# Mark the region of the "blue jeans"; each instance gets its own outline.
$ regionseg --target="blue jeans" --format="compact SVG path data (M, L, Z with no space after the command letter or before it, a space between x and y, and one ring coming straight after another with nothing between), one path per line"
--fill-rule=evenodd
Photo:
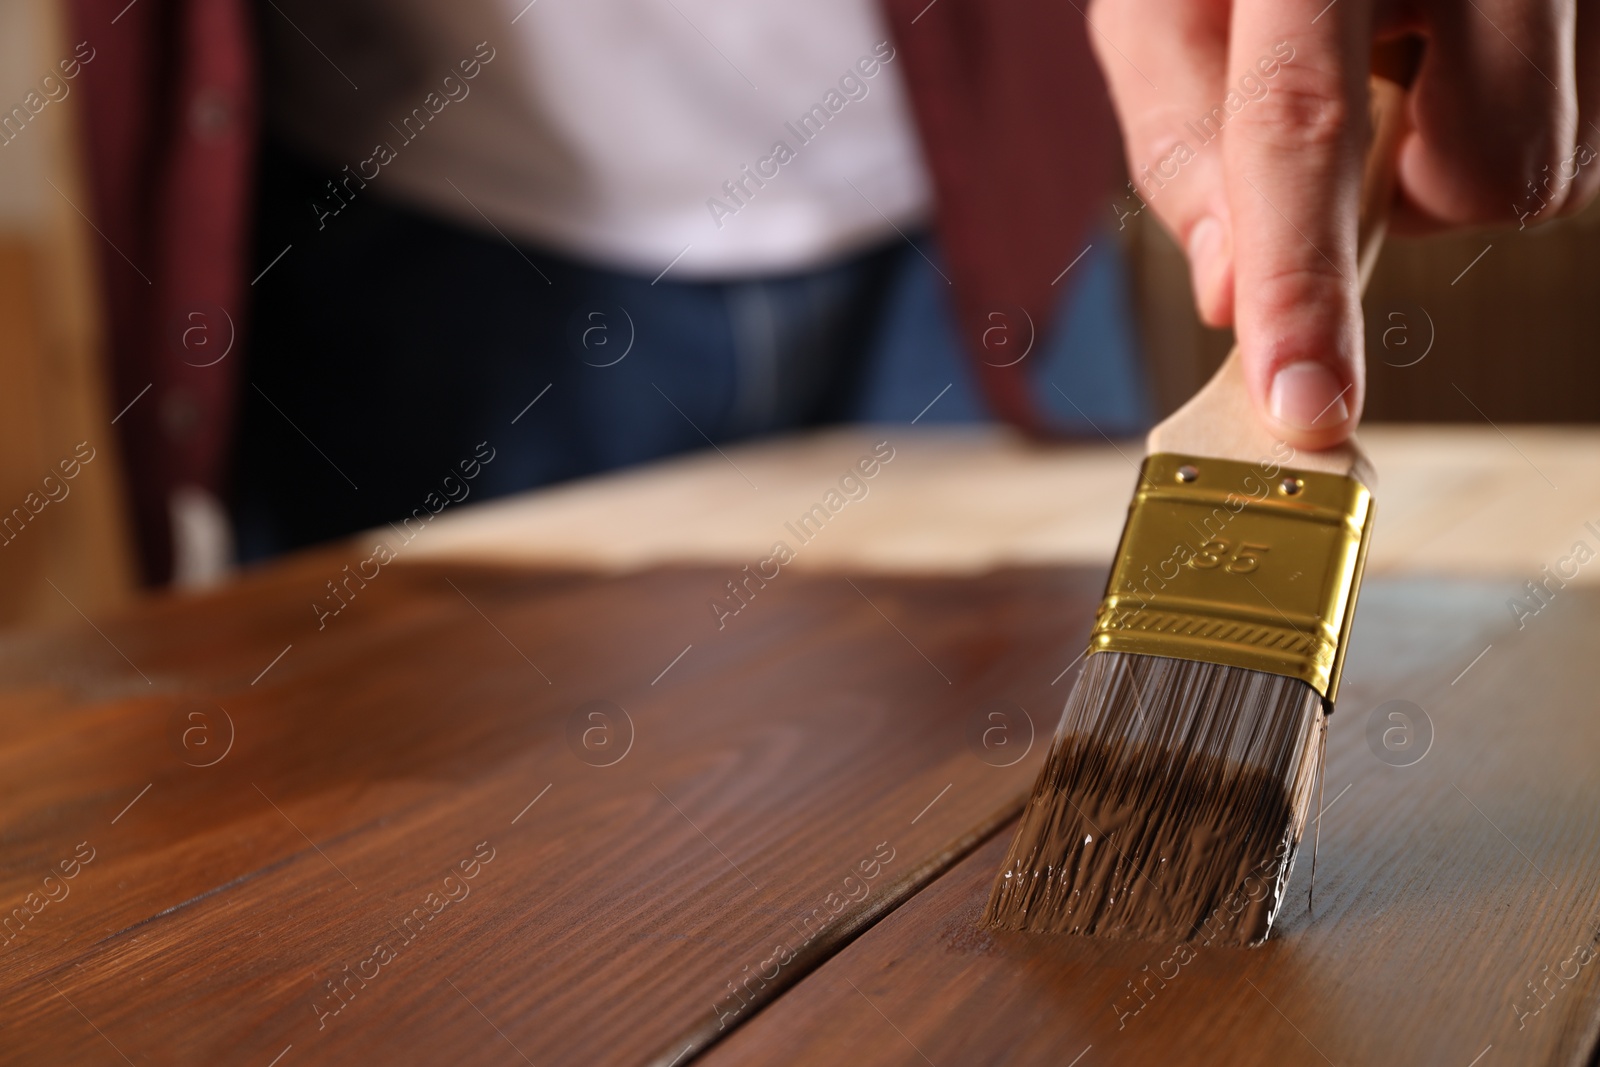
M719 282L677 281L598 268L554 252L466 228L368 193L318 228L311 207L328 175L280 150L268 150L263 168L257 272L290 243L294 247L259 280L242 396L233 503L240 557L248 561L398 520L439 497L443 478L473 467L472 500L507 494L707 446L840 421L963 421L987 417L954 331L936 251L919 233L807 273ZM1147 421L1116 260L1102 255L1077 264L1064 325L1029 354L1041 404L1086 434L1131 432Z

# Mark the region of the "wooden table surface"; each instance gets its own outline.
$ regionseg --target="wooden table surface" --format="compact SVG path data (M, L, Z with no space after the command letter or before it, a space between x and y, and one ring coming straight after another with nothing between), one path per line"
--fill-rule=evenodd
M401 549L410 558L454 558L625 569L654 563L753 562L766 556L774 539L789 536L783 526L814 505L877 441L887 441L895 456L866 485L867 497L846 506L796 558L794 567L926 573L976 573L996 566L1080 564L1104 570L1113 552L1135 481L1143 444L1129 441L1040 447L991 428L924 430L903 427L829 432L717 453L710 451L440 516L435 525ZM1600 525L1600 428L1485 427L1372 427L1360 435L1377 468L1378 524L1368 568L1370 574L1531 577L1566 553L1590 520ZM1585 568L1576 581L1600 584L1600 568Z
M1351 680L1332 723L1314 907L1308 904L1309 856L1298 861L1283 912L1268 943L1256 949L991 933L977 924L1010 835L1002 833L860 938L705 1058L706 1067L804 1062L976 1064L1349 1065L1591 1065L1600 1023L1600 781L1600 716L1595 713L1600 594L1582 589L1535 630L1505 634L1503 591L1485 584L1379 580L1368 592L1347 669ZM1417 763L1391 766L1368 743L1374 714L1397 699L1425 711L1432 743ZM1491 641L1493 650L1454 686L1453 674Z
M508 1063L865 1062L1298 1063L1587 1064L1600 1020L1595 886L1600 870L1590 641L1600 610L1588 567L1520 628L1505 601L1583 540L1600 547L1600 480L1587 467L1600 433L1490 428L1369 434L1383 478L1375 554L1334 731L1315 911L1288 909L1279 935L1262 950L1205 950L1145 1004L1124 987L1173 947L987 937L971 921L1070 684L1132 481L1133 445L1037 450L990 431L845 432L696 456L482 507L451 506L408 542L397 528L278 563L208 596L154 600L117 615L4 638L0 665L0 1063ZM1408 767L1371 734L1394 700L1431 746ZM329 591L382 540L396 555L331 615ZM772 558L777 539L792 550L775 577L728 590ZM828 516L804 541L789 531L818 502ZM840 479L885 439L871 479Z

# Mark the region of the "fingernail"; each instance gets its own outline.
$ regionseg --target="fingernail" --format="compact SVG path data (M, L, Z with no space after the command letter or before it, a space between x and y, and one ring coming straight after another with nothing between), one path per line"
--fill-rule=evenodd
M1329 367L1314 361L1302 361L1285 365L1275 375L1269 392L1269 408L1273 417L1285 425L1301 430L1325 429L1337 426L1348 420L1350 410L1345 398L1350 390Z
M1201 304L1205 304L1220 282L1220 275L1224 262L1223 249L1224 231L1221 223L1216 217L1207 215L1192 227L1187 244L1187 253L1191 266L1192 280L1197 299Z

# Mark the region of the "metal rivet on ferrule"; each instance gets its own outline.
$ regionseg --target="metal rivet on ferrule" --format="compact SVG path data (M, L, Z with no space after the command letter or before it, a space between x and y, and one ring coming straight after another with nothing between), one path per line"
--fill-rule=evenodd
M1191 483L1197 480L1199 476L1199 471L1192 465L1185 464L1178 468L1176 474L1179 481L1185 483Z
M1298 494L1303 487L1303 482L1298 478L1290 476L1283 479L1280 484L1280 490L1283 494L1292 496Z

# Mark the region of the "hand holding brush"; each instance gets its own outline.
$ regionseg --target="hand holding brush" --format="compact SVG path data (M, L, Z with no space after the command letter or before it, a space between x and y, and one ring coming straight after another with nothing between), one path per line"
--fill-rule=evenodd
M1186 406L1155 428L1083 668L985 911L985 921L997 927L1120 937L1174 937L1249 944L1265 937L1283 898L1318 779L1326 717L1333 707L1372 524L1371 469L1349 439L1320 452L1300 452L1257 421L1237 348L1216 375ZM1387 77L1372 78L1370 142L1359 213L1359 274L1366 280L1393 196L1395 155L1403 131L1404 91Z

